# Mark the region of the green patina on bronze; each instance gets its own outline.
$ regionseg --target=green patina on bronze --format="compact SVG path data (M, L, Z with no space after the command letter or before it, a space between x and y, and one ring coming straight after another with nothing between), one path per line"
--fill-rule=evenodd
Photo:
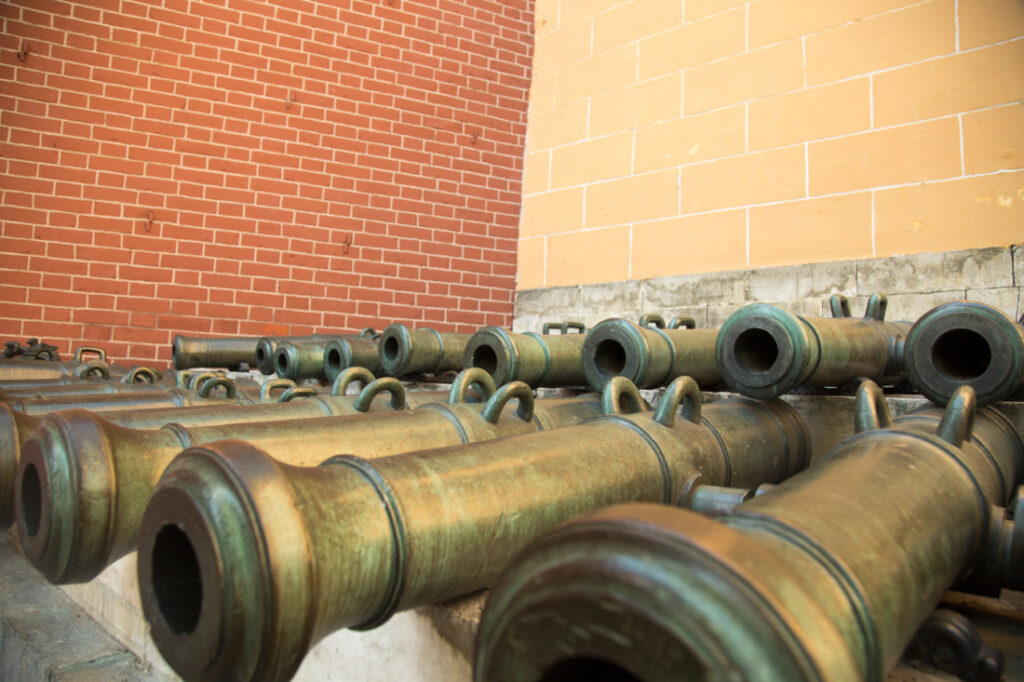
M671 502L698 480L708 484L749 486L780 480L806 466L810 456L805 426L787 404L736 399L702 406L696 383L684 377L672 385L657 411L626 412L643 406L636 388L624 380L610 381L602 398L605 414L574 427L376 459L341 455L317 467L296 467L277 460L250 443L224 441L185 451L169 466L147 507L140 536L138 573L144 611L162 656L186 679L282 680L291 677L311 645L337 628L378 626L396 611L461 595L490 585L510 557L532 538L571 517L618 502L643 500Z
M283 343L302 344L310 342L328 344L332 339L344 338L337 334L327 335L287 336L279 337L262 337L257 341L256 354L256 368L263 374L274 374L277 370L275 363L274 355L278 346Z
M691 376L703 389L711 388L723 383L715 360L715 343L717 329L695 329L691 318L676 318L666 329L660 316L647 315L640 319L647 324L637 324L625 319L608 319L594 326L587 334L582 353L583 368L587 384L599 391L612 376L624 376L641 388L663 387L680 376Z
M257 367L256 347L262 337L226 337L222 338L192 337L181 335L174 335L172 342L172 364L174 369L179 370L204 367L235 369L244 364L250 367Z
M628 505L613 507L563 525L524 550L492 591L479 628L473 678L482 682L553 682L572 679L583 671L597 678L657 682L681 679L751 679L784 682L803 680L880 682L948 588L967 575L986 557L993 510L1008 501L1024 472L1024 444L1005 417L988 407L976 411L972 389L960 389L945 412L932 407L892 420L877 384L865 382L858 393L857 434L843 441L813 467L713 519L670 506Z
M849 318L849 306L844 296L832 296L833 318L803 317L770 304L756 303L744 307L732 314L720 328L716 342L717 363L724 379L731 389L750 397L769 398L787 393L798 387L838 387L867 377L883 385L897 384L904 379L904 341L911 326L908 322L885 322L886 297L874 293L868 301L866 316L861 319Z
M336 339L328 343L325 349L324 360L324 370L328 381L334 381L339 374L348 368L357 367L368 369L374 375L383 375L378 356L378 337L362 336Z
M477 372L469 380L456 382L455 402L426 403L413 410L404 410L406 395L397 379L385 377L371 383L345 408L346 398L306 398L281 405L250 405L244 422L207 421L206 410L193 411L189 426L182 417L155 430L122 427L86 411L66 411L46 416L23 445L14 480L14 504L18 531L26 557L52 582L81 582L93 578L112 561L134 549L141 514L163 470L183 448L230 438L243 439L286 462L312 467L337 454L354 454L368 459L425 448L447 446L568 425L600 413L600 402L595 396L539 401L534 413L525 417L500 412L503 405L515 396L532 404L533 395L524 384L511 384L498 391L485 404L461 402L472 382L485 386L484 393L493 388L487 373ZM316 417L275 420L273 415L291 409L320 414ZM391 393L391 410L379 404L372 414L354 414L369 410L382 390ZM348 412L340 416L323 416L331 409Z
M385 374L392 376L402 376L415 373L437 373L463 369L463 359L466 347L472 335L442 332L427 328L414 330L403 324L391 324L383 331L379 340L378 355L380 367Z
M976 391L979 404L985 405L1003 400L1024 388L1024 327L997 309L981 303L953 302L936 307L920 318L909 332L906 342L906 362L909 378L927 398L944 406L960 385L969 385Z
M466 346L463 361L463 367L479 367L489 372L498 385L513 381L521 381L534 388L543 387L585 386L581 356L581 351L585 337L583 324L576 322L566 322L559 325L563 333L557 334L548 333L553 325L544 324L544 334L528 333L515 333L499 327L484 327L471 336ZM570 329L577 330L575 334L568 333Z

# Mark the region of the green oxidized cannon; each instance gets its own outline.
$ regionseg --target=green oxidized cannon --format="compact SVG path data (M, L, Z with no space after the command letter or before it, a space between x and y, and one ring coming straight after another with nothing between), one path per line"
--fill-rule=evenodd
M713 520L681 509L648 505L617 506L566 524L539 540L518 557L491 593L479 628L474 661L474 679L488 682L585 679L670 680L683 676L711 680L880 682L948 588L982 562L995 506L1005 504L1024 472L1024 445L1007 420L991 408L975 411L973 391L963 388L945 413L932 407L892 421L877 385L865 381L858 394L857 434L843 441L813 467Z
M383 374L378 355L378 343L379 335L356 337L336 339L328 343L325 349L324 360L324 370L328 381L334 381L339 374L348 368L357 367L368 369L374 376Z
M175 423L151 430L129 429L82 410L48 414L24 445L15 478L15 510L19 537L26 557L52 582L80 582L92 579L109 563L134 549L141 513L165 467L184 448L228 438L241 438L291 464L313 466L334 455L348 453L369 459L424 448L448 446L575 424L601 411L596 397L538 401L535 410L522 406L515 415L502 412L510 398L533 408L533 395L521 382L507 385L493 394L486 404L455 402L421 404L416 410L271 421L269 420L188 426ZM397 407L404 393L396 378L381 378L364 389L354 407L364 412L380 390L391 391ZM254 411L270 411L268 406L255 406Z
M463 359L467 343L472 335L442 332L427 328L413 329L401 324L391 324L383 331L379 340L379 363L383 372L391 376L401 376L413 373L428 373L437 374L452 370L459 370L463 368Z
M643 500L673 502L696 482L749 486L782 479L806 466L810 454L804 424L789 405L739 399L702 406L695 382L682 377L670 387L655 413L640 410L639 392L624 379L608 382L602 399L607 413L576 427L372 460L341 455L317 467L291 467L242 442L226 441L184 451L167 469L146 510L140 537L138 570L143 609L163 658L185 679L283 680L293 674L309 647L330 632L343 627L371 628L382 623L396 611L457 596L488 586L514 552L539 533L576 515L620 501Z
M464 367L478 367L487 371L498 385L517 380L534 387L585 386L581 356L585 326L578 322L564 322L557 326L561 331L560 335L550 333L553 324L545 323L541 335L532 332L514 333L500 327L484 327L471 336L466 346L463 362ZM568 334L569 330L575 330L580 333Z
M0 387L13 385L13 382L27 381L52 380L72 381L86 379L110 379L111 367L107 364L106 353L102 349L89 347L79 347L74 350L74 360L65 362L18 358L3 359L0 363ZM84 359L87 353L96 355L96 358L88 361Z
M256 368L263 374L272 374L276 372L274 354L278 346L283 343L293 343L302 344L310 342L321 342L325 344L334 339L339 338L339 334L324 335L269 337L263 337L258 340L256 348Z
M660 317L644 316L640 325L624 319L608 319L594 326L586 336L582 353L583 370L588 384L597 390L613 376L624 376L641 388L664 386L679 376L692 376L702 388L711 388L722 383L715 356L715 342L718 331L713 329L696 329L693 318L676 318L665 328Z
M773 305L759 303L746 306L731 315L720 328L716 343L716 354L719 370L731 389L748 396L766 398L781 395L801 386L816 387L836 387L864 378L870 378L883 385L898 384L905 376L903 365L904 341L911 323L885 321L886 297L873 293L868 302L864 319L851 318L845 297L834 295L831 301L833 319L799 316Z
M976 391L979 404L984 405L1005 399L1024 387L1024 327L995 308L984 304L968 302L953 302L936 307L920 318L909 332L906 342L906 366L911 380L927 398L943 406L960 385L969 385Z
M276 379L263 385L257 394L243 401L212 401L205 396L216 386L232 386L223 379L216 379L214 384L204 384L199 395L178 388L172 394L181 398L181 406L164 406L160 393L147 405L145 395L136 394L133 403L63 400L36 401L18 406L21 411L0 403L0 529L6 529L14 520L14 480L22 449L46 414L62 410L83 409L99 413L104 422L132 429L158 429L171 422L186 427L223 424L238 424L256 421L275 421L376 412L449 400L455 402L472 401L489 398L495 389L488 377L479 373L468 373L460 377L449 391L406 391L392 382L383 382L359 395L345 395L347 387L357 381L367 386L375 378L362 368L352 368L340 375L329 394L322 394L309 387L298 387L290 380ZM384 388L392 390L389 400Z
M204 337L190 337L182 335L175 335L172 340L172 364L174 369L179 370L201 367L236 369L243 365L250 367L257 367L256 347L262 337L224 337L220 338Z

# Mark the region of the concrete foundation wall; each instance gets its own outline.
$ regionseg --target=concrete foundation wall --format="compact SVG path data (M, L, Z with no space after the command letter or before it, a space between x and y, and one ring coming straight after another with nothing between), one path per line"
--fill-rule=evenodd
M849 297L853 315L861 315L868 297L875 292L888 295L888 319L913 321L935 306L952 300L969 300L990 304L1018 320L1024 312L1024 244L1006 248L985 248L901 256L654 278L648 279L517 291L514 326L515 331L537 331L544 322L571 319L591 325L609 317L637 318L640 313L659 313L667 319L676 315L692 316L702 328L718 327L736 309L755 301L781 304L801 314L830 316L828 298L836 293Z

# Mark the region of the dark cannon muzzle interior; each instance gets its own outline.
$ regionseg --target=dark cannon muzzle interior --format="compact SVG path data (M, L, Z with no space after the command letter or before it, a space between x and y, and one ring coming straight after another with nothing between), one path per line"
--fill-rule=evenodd
M398 339L393 336L388 336L383 345L384 358L391 362L397 361L400 351L400 345Z
M621 343L613 339L606 339L599 342L596 347L594 353L594 363L601 372L609 376L617 376L622 374L626 364L626 354L625 349Z
M642 680L616 664L599 658L589 657L572 657L560 661L547 670L538 682L575 682L579 681L596 682L642 682Z
M742 331L736 338L733 349L735 359L744 370L750 372L765 372L772 368L778 358L779 352L778 346L773 336L767 331L757 328L753 328Z
M42 510L42 488L38 472L34 464L29 463L24 469L21 480L21 508L22 518L25 530L30 537L35 537L39 530Z
M952 329L940 335L936 340L932 349L932 358L936 369L957 380L970 380L978 378L989 368L992 358L991 349L987 341L981 334L969 329Z
M166 525L157 534L154 540L152 552L152 588L161 616L171 630L177 634L189 634L194 631L199 620L202 601L202 583L197 555L187 535L178 526Z
M342 359L340 351L336 348L333 347L328 349L325 357L327 369L340 372L342 368Z
M498 363L497 354L491 346L487 345L480 345L473 351L472 358L472 366L482 369L492 375L496 372Z

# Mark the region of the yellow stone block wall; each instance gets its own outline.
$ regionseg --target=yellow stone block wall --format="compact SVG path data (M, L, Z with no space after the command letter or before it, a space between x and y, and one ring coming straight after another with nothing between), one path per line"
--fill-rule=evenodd
M529 110L517 287L524 289L1003 245L1024 241L1024 0L608 0L537 0L535 53Z

